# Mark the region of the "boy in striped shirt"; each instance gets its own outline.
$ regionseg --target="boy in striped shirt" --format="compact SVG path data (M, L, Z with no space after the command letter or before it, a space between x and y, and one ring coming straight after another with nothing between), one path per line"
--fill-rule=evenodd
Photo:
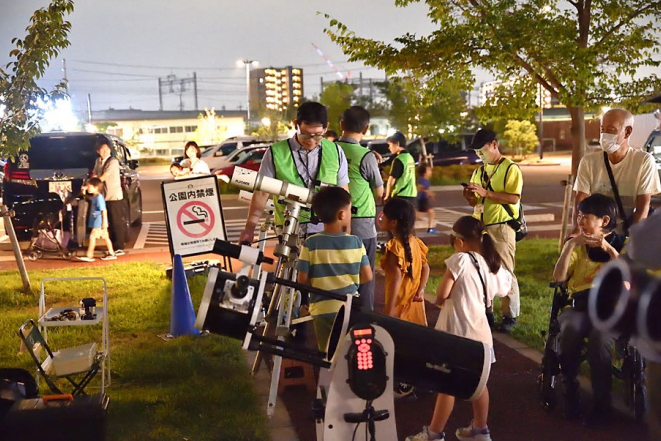
M320 190L313 200L312 209L324 225L324 231L307 238L301 251L297 267L299 283L342 295L357 293L359 285L371 281L373 276L368 258L362 242L358 237L350 235L352 213L351 212L351 195L341 187L325 187ZM320 351L327 351L327 345L335 317L343 302L311 293L309 309Z

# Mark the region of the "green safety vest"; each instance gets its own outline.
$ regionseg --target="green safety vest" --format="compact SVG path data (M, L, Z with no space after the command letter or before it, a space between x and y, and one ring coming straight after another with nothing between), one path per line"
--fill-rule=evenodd
M293 154L289 144L289 140L285 140L274 143L270 148L275 170L275 178L286 182L306 188L307 187L297 169L294 161ZM320 149L321 156L319 162L319 167L316 179L321 182L332 185L337 185L337 177L339 170L339 157L338 146L334 143L322 138ZM279 203L278 196L273 195L273 200L275 207L275 223L279 226L284 223L284 214L285 204ZM299 223L306 223L310 222L310 215L308 211L302 212L299 216Z
M415 161L412 155L405 151L397 155L397 156L393 162L398 160L402 162L403 166L403 174L396 181L392 191L391 197L417 197L417 191L415 167Z
M343 150L347 159L348 165L349 188L352 202L352 206L356 208L357 212L352 214L352 218L374 218L376 214L376 206L371 187L369 182L361 174L361 168L362 162L366 155L370 154L370 150L358 144L343 142L336 142Z

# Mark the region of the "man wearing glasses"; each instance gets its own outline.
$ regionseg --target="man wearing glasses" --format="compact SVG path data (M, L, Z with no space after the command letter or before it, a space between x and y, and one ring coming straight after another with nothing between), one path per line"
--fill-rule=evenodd
M348 170L346 157L342 149L336 144L323 138L328 126L328 116L326 107L316 102L306 102L298 108L295 124L297 132L292 138L274 143L266 152L260 165L259 174L306 188L314 188L317 181L341 187L348 191ZM251 201L246 225L239 238L240 243L253 241L256 227L263 212L269 194L261 191L255 191ZM323 231L323 223L311 224L309 213L303 212L298 216L304 236ZM284 206L274 196L276 226L282 226Z

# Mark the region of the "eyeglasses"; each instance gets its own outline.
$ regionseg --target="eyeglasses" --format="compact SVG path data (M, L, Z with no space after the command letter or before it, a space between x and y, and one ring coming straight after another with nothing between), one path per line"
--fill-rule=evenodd
M307 134L301 133L301 131L297 132L298 137L305 140L312 139L316 141L318 141L322 139L324 135L324 133L314 134Z

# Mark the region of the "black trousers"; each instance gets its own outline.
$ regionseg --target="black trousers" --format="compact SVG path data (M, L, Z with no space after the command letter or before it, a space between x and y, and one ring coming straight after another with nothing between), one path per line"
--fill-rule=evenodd
M127 234L127 222L126 203L122 199L121 201L106 201L108 214L109 232L110 237L114 250L124 249Z

